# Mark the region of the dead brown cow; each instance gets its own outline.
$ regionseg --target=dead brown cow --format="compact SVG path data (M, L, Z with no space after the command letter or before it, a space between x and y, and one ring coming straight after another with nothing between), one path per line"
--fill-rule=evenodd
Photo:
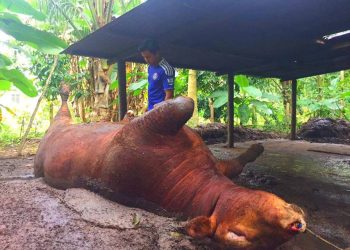
M189 128L184 125L191 116L194 108L193 102L190 98L181 97L165 102L146 114L129 122L117 123L72 124L67 104L67 91L63 91L61 108L39 147L35 160L35 176L42 176L49 185L59 188L86 187L91 183L126 197L141 198L156 204L169 211L183 214L191 219L186 227L188 234L194 238L211 237L230 248L257 249L271 249L286 241L299 232L305 231L306 226L301 209L284 201L275 195L266 192L247 189L236 185L228 177L240 174L245 164L256 159L264 151L261 145L253 145L242 155L233 161L217 161L200 137Z

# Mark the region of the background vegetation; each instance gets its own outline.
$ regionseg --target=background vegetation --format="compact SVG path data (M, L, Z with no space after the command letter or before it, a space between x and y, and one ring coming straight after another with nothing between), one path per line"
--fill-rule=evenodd
M118 114L118 86L116 65L109 65L102 60L63 55L57 55L63 49L122 14L142 3L141 0L16 0L1 0L0 5L0 30L8 35L9 39L3 39L0 44L0 144L5 144L18 142L29 122L32 110L24 109L20 110L3 102L1 96L16 88L30 98L43 95L43 100L28 137L39 137L43 135L59 106L58 95L60 83L64 82L70 84L72 92L70 101L76 122L88 122L100 120L116 121ZM272 131L289 132L290 124L291 82L281 82L277 79L265 79L243 76L235 76L235 124ZM298 126L313 117L325 117L350 119L350 71L342 71L334 73L301 79L298 80L297 113ZM199 123L226 121L227 101L226 76L218 76L213 73L183 69L177 69L175 95L188 95L198 100L197 112L189 124L194 126ZM128 62L127 66L128 98L129 108L139 114L145 112L147 101L147 66ZM47 81L51 70L54 70L51 79ZM3 119L7 116L12 116L12 119ZM57 65L53 62L57 59Z

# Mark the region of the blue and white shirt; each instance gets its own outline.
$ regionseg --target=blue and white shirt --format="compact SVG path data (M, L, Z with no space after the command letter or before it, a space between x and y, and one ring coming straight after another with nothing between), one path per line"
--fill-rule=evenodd
M162 59L157 66L153 66L149 65L148 70L148 110L152 110L155 104L157 104L165 100L165 90L173 90L174 88L175 75L175 71L173 67L164 59Z

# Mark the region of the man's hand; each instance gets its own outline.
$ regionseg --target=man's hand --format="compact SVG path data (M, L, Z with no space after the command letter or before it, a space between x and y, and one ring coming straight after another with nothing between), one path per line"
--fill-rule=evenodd
M165 90L166 96L165 95L165 100L168 100L173 98L174 96L174 90Z

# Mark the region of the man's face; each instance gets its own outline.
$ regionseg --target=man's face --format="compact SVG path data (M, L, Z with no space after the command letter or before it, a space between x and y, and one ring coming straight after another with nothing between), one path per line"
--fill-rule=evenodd
M159 61L159 56L157 51L155 54L147 50L143 51L142 50L141 54L144 59L146 63L152 66L153 66L157 65Z

